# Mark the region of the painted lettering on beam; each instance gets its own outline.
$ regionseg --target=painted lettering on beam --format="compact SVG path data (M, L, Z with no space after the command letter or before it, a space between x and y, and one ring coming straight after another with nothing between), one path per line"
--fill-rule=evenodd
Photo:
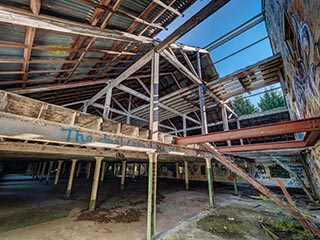
M93 135L81 132L78 130L66 128L61 128L61 132L66 134L65 138L67 142L84 143L94 142L98 142L110 144L115 144L121 146L129 146L150 149L155 149L159 152L181 152L181 149L177 147L171 146L163 146L157 143L149 142L143 142L140 140L136 139L132 139L125 137L120 136L116 137L112 136L109 136L106 134L97 135L93 134Z

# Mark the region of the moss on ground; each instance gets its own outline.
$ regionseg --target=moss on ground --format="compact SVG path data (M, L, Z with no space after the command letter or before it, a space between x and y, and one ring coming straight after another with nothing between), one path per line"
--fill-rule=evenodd
M253 225L249 222L244 222L228 216L223 214L219 215L209 215L198 221L197 226L197 227L203 230L211 233L218 236L221 236L228 239L228 238L233 239L247 239L246 235L251 233L255 234L255 233L260 230L255 226Z

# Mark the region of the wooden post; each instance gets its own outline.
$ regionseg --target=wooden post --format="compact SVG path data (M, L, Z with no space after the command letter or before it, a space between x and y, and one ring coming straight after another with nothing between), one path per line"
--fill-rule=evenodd
M54 183L54 187L56 187L59 181L60 174L63 161L61 160L59 160L58 163L58 165L55 177Z
M149 124L149 128L151 131L151 136L150 136L152 140L157 141L158 139L158 129L159 119L158 115L159 109L159 62L160 56L159 58L159 53L153 50L152 67L151 85L150 98L150 113Z
M227 112L226 108L225 103L221 105L221 112L223 124L223 127L224 131L228 131L229 130L229 126L228 121ZM231 146L231 142L229 139L227 142L228 146Z
M36 176L37 180L40 176L40 175L42 167L42 163L41 161L38 165Z
M132 175L132 179L135 179L135 171L136 165L137 164L133 163L133 168L132 166L133 171Z
M148 180L148 199L147 220L147 240L153 240L155 236L156 230L156 199L157 179L157 161L158 153L148 153L149 159Z
M62 175L64 175L65 174L67 162L65 161L64 160L62 171Z
M91 170L92 162L90 162L92 161L88 162L87 167L87 174L86 178L89 179L90 178Z
M78 169L77 167L76 177L78 178L80 174L82 165L80 161L79 160Z
M187 130L185 129L187 129L186 114L184 114L183 117L183 136L186 137L187 135Z
M46 184L48 184L50 179L51 172L53 167L53 161L50 161L50 162L47 175L46 180Z
M115 162L113 166L114 168L113 167L114 176L116 176L117 170L117 164Z
M122 168L121 181L121 185L120 189L123 190L124 190L125 179L126 175L126 161L122 161Z
M38 163L33 163L32 172L32 177L34 178L36 176L37 164Z
M239 119L238 117L236 121L237 125L237 129L240 129L241 128L241 124ZM240 139L240 145L241 145L245 144L243 143L243 139Z
M95 210L97 194L99 181L99 177L101 168L101 163L104 158L102 157L95 157L96 161L94 173L93 183L92 187L91 196L90 200L89 211L93 211Z
M103 112L103 117L105 118L109 118L110 109L112 94L112 88L110 87L109 86L106 92L105 101Z
M207 175L208 182L209 198L209 202L211 207L213 208L214 206L214 199L213 184L212 173L211 158L205 158L206 163Z
M189 190L189 174L188 165L188 161L184 161L185 171L185 189L188 190Z
M46 168L47 162L44 162L42 168L40 179L39 181L42 182L42 181L44 177Z
M238 195L238 188L237 181L237 177L236 173L232 173L233 180L234 188L235 195Z
M72 188L74 175L76 166L77 159L71 159L71 165L70 172L69 176L67 189L66 194L67 197L70 197Z
M101 171L100 181L103 182L104 180L105 173L106 169L106 162L102 162L102 166Z
M176 179L180 179L179 165L179 163L176 163Z
M26 170L26 173L30 175L31 171L31 163L29 163Z

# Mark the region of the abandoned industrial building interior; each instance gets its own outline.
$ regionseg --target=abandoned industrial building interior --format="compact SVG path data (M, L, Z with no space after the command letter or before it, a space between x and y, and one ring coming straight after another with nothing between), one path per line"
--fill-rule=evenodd
M167 240L204 239L320 239L320 0L208 0L202 1L186 0L0 0L0 240L31 239L110 239L115 240L138 239L162 239ZM245 35L258 28L264 29L266 36L257 40ZM258 4L260 11L248 16L249 4ZM231 28L229 22L241 15L244 21L239 21ZM205 26L206 30L200 36L197 29ZM186 36L193 39L194 44L184 40ZM220 48L225 54L221 56L216 53ZM232 71L222 70L223 63ZM237 45L230 53L230 43ZM255 54L262 54L259 59L254 58ZM269 54L262 44L271 50Z

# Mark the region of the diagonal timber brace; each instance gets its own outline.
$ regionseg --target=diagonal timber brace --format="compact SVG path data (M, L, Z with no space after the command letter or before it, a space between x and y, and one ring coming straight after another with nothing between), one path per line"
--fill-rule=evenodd
M293 215L295 215L295 214L292 210L287 204L287 203L283 201L267 188L250 176L236 164L232 161L227 158L223 155L215 148L210 144L209 143L205 143L201 145L207 148L205 149L213 154L214 154L216 160L224 165L233 172L237 174L240 177L244 179L250 184L263 194L269 198L279 206L281 207L289 213Z

